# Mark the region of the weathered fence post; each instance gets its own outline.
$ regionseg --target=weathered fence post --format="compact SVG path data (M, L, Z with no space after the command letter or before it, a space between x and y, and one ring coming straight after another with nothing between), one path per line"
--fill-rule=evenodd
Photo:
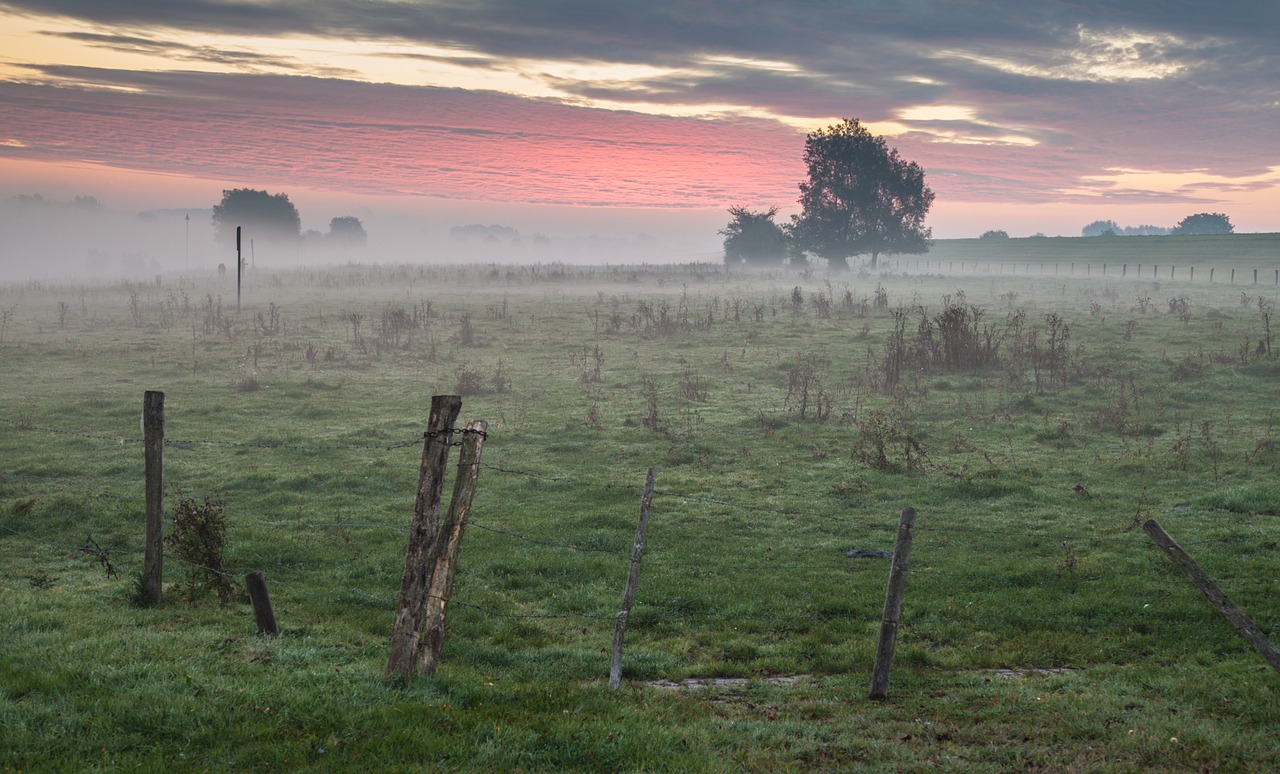
M419 649L420 627L424 615L434 547L439 529L439 509L451 435L461 407L461 397L452 395L433 396L428 426L425 436L420 475L406 555L406 562L393 630L387 673L411 677Z
M902 605L916 513L913 508L908 507L901 512L899 528L891 567L873 673L870 695L872 699L886 699Z
M244 263L242 259L241 244L241 237L242 227L237 225L236 230L237 273L237 313L241 312L241 288Z
M423 641L420 647L418 672L432 674L439 663L446 633L445 619L454 581L457 556L478 479L480 458L487 429L486 420L473 420L463 431L462 449L459 456L458 469L449 509L433 551L435 561L427 589L425 615L421 627Z
M631 557L628 577L622 603L615 622L609 683L610 690L615 691L620 687L624 638L630 610L633 605L637 587L640 568L645 545L651 502L656 480L656 468L651 467L648 471L641 503L640 515Z
M163 456L164 444L164 393L159 391L145 391L143 415L146 531L144 553L143 582L143 596L148 604L159 604L162 599L163 567L163 506L164 484Z
M279 629L275 616L264 574L260 572L251 572L245 576L246 584L258 629L258 634L266 634L272 637L279 637Z
M1182 569L1216 609L1235 626L1246 640L1267 662L1275 671L1280 672L1280 651L1262 634L1248 617L1165 531L1157 521L1149 519L1142 525L1144 530L1178 567Z

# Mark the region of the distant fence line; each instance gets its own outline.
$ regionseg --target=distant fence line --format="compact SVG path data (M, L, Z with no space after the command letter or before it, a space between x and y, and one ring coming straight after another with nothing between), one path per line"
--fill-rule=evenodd
M1200 269L1201 283L1235 285L1239 274L1240 285L1265 285L1280 286L1280 270L1272 267L1247 268L1211 266L1207 267L1182 262L1152 263L1107 262L1052 262L989 260L964 260L916 258L891 258L882 260L877 268L873 269L863 264L858 268L873 271L889 269L903 273L942 273L992 276L1038 276L1099 277L1113 279L1140 279L1196 282L1197 267Z

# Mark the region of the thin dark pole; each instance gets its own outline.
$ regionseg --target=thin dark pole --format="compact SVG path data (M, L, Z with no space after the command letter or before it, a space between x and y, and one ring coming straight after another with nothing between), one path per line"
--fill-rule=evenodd
M148 604L159 604L162 600L163 558L163 508L164 480L163 461L164 439L164 393L159 391L145 391L143 417L144 443L145 503L146 532L144 552L143 591Z

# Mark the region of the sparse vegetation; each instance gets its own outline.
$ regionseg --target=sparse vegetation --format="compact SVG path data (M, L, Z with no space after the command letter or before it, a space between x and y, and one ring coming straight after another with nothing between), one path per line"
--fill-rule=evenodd
M864 274L697 265L631 267L355 266L258 274L240 312L219 298L215 277L90 287L3 285L0 289L0 769L436 767L447 770L679 770L922 769L1241 770L1280 768L1272 734L1280 722L1274 675L1136 527L1156 517L1275 641L1280 626L1273 598L1280 508L1271 313L1280 290L1267 284L1230 285L1228 270L1144 268L1024 261L947 273L938 247L907 275L892 255ZM462 416L490 422L441 668L434 677L394 686L382 678L430 395L466 391ZM168 546L166 601L148 610L129 604L142 559L140 411L143 389L166 390L168 511L223 524L216 550L202 538ZM898 511L909 504L920 512L889 702L865 701L887 565L846 551L891 549ZM653 464L660 471L620 693L605 690L611 629L627 571L643 474ZM267 574L283 634L259 640L237 579L250 569ZM648 681L746 677L743 685L667 691ZM990 251L1054 240L984 239ZM216 502L185 500L178 491L220 492Z

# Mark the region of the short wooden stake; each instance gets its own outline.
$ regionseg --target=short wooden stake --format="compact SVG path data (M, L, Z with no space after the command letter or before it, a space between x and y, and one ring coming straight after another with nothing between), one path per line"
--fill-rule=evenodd
M651 467L648 471L644 491L642 496L640 513L623 601L615 622L609 683L610 691L617 691L620 685L625 631L630 611L633 606L646 539L651 502L656 480L656 468Z
M406 555L406 562L393 630L387 670L388 675L412 676L419 651L420 627L425 612L434 548L439 530L439 510L451 435L461 407L461 397L452 395L433 396L420 469L420 476Z
M872 699L886 699L901 612L916 512L913 508L908 507L901 512L896 544L892 561L873 673L870 695Z
M418 660L418 673L432 674L439 663L446 634L445 619L454 581L458 553L478 478L480 458L487 429L487 421L474 419L464 430L457 474L448 512L436 544L433 569L427 590L425 613L421 626L422 638Z
M163 506L164 484L163 456L164 446L164 393L159 391L145 391L142 423L144 434L145 503L146 531L144 551L143 584L143 595L148 604L159 604L162 600L163 568Z
M1177 566L1183 570L1217 610L1234 625L1244 638L1264 659L1275 671L1280 672L1280 652L1258 629L1248 617L1165 531L1157 521L1150 519L1143 524L1143 529Z
M252 606L259 635L265 634L272 637L279 637L279 629L270 598L265 576L262 572L253 572L245 575L246 585Z

